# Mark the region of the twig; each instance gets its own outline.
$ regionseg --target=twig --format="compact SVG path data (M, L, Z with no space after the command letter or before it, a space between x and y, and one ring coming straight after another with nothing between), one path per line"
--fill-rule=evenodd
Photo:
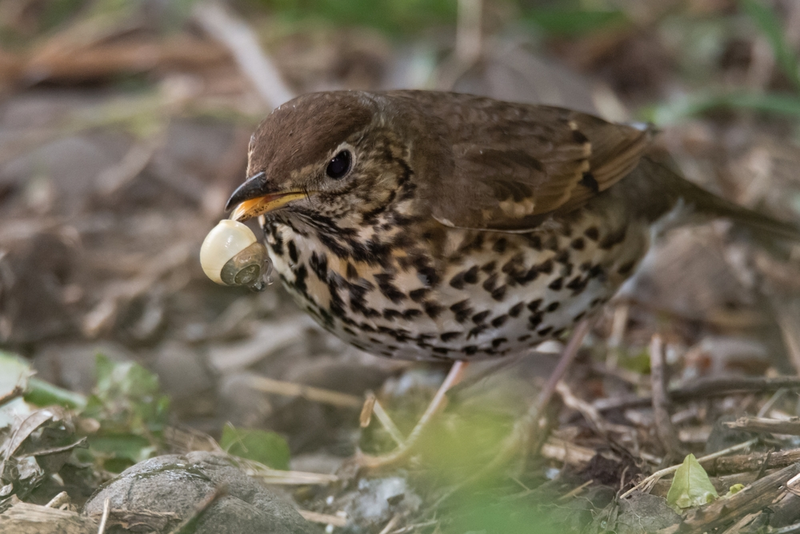
M347 518L336 515L320 513L306 510L298 509L298 511L302 517L308 521L321 524L332 525L336 527L343 527L347 525Z
M723 422L723 426L732 429L738 429L752 432L782 434L796 435L800 435L800 418L794 417L788 420L783 420L758 417L741 417L735 421Z
M800 461L800 449L789 450L765 453L754 453L716 458L710 460L702 458L699 461L709 475L721 475L771 469L782 468Z
M649 491L653 484L661 478L677 471L682 464L677 464L672 466L662 469L654 473L647 477L634 487L622 494L620 498L623 499L631 495L633 492L644 488L644 491ZM698 459L701 464L736 451L747 448L758 442L757 438L743 443L721 450Z
M108 497L104 499L103 510L101 520L98 530L98 534L104 534L106 527L107 522L110 512L110 498Z
M800 377L780 377L772 378L750 377L724 377L720 378L700 379L669 391L669 397L672 402L680 402L700 398L724 396L737 393L772 392L782 388L793 390L800 389ZM641 408L650 406L652 402L652 396L622 396L613 398L601 399L593 402L594 407L601 412L629 408Z
M363 402L362 398L357 396L321 388L290 382L271 379L266 377L253 375L248 378L247 382L250 387L257 390L268 393L291 397L302 397L308 400L343 407L361 408Z
M69 494L65 491L61 491L48 502L45 506L49 508L60 508L63 504L67 504L71 502Z
M22 397L25 391L21 385L15 385L13 389L7 393L3 394L0 398L0 407L8 403L17 398Z
M391 518L380 532L379 534L388 534L397 524L400 520L402 516L399 512Z
M259 95L267 105L273 108L293 98L293 93L284 82L278 70L270 59L263 51L255 34L245 21L236 16L216 1L197 3L193 12L194 18L206 32L223 45L227 47L242 71L253 83Z
M781 388L774 393L770 398L759 410L756 417L765 417L776 403L789 391L785 388Z
M676 460L682 457L682 447L676 431L672 423L669 409L670 403L667 392L667 381L664 360L663 344L660 336L656 334L652 338L650 346L651 377L654 420L656 432L669 457Z
M253 477L262 479L265 484L284 485L326 485L339 481L339 477L332 474L327 474L297 471L288 471L272 469L256 461L230 455L228 455L231 460L244 469L247 475Z
M566 406L579 412L593 428L596 432L604 437L608 435L608 429L606 424L599 412L589 403L581 399L574 395L570 388L564 381L558 383L556 390L561 397Z
M369 391L367 395L360 419L360 426L365 429L369 424L371 417L370 417L373 412L383 427L389 434L398 447L403 447L405 443L405 439L401 432L384 409L373 392Z

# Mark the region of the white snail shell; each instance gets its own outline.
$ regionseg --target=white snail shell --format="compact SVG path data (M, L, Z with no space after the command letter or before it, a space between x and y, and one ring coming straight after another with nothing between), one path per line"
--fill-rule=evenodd
M263 288L263 279L270 266L265 246L257 240L255 234L245 225L235 220L223 219L207 235L200 249L200 263L206 275L213 281L221 285L236 286L249 286L259 289Z

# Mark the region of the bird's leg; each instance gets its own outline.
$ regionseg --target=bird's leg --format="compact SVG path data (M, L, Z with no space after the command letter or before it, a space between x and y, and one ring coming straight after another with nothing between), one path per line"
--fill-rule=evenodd
M457 361L453 365L425 411L417 423L403 443L390 453L378 456L359 454L355 461L360 467L368 469L375 469L392 466L406 459L434 416L442 410L447 404L446 392L460 382L468 365L467 361Z
M558 384L567 372L578 353L584 338L589 330L590 322L584 318L576 327L563 351L556 367L551 374L547 382L535 401L530 405L527 411L515 424L510 435L504 440L499 452L492 460L476 473L461 482L446 492L435 504L436 507L462 489L495 472L516 456L521 458L520 468L524 467L524 462L530 450L531 438L538 422L556 390Z
M563 378L575 359L590 327L590 321L584 318L576 327L563 351L556 367L551 374L547 382L534 403L530 405L528 410L520 420L516 423L511 435L500 454L512 454L516 449L521 455L523 463L529 454L532 435L537 423L550 401L559 383Z

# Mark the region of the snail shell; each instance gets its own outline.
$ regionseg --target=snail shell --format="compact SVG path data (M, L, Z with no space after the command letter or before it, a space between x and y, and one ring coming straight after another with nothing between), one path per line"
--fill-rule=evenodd
M223 219L207 235L200 249L200 261L205 274L213 281L221 285L236 286L247 286L259 290L265 287L264 279L268 276L271 267L265 246L257 240L256 235L245 225L235 220Z

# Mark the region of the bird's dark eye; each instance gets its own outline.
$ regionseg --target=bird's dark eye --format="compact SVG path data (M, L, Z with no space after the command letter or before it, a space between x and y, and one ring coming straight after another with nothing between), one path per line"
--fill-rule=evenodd
M341 179L350 171L352 163L352 156L350 150L342 150L335 155L329 162L326 169L327 176L333 179Z

